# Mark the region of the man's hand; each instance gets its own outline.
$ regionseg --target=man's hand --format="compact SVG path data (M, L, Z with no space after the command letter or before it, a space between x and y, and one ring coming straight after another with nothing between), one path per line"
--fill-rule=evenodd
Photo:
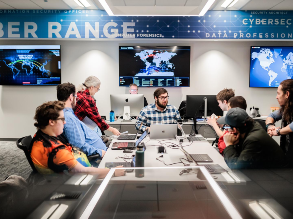
M240 133L236 134L236 135L232 133L228 133L226 134L225 134L223 138L224 138L224 141L227 147L230 145L236 145L239 141Z
M274 126L275 125L270 125L267 129L267 132L270 136L271 138L274 134L275 132L276 134L276 130L279 129Z
M121 134L116 128L110 127L109 127L108 131L112 132L113 134L119 136Z
M102 150L102 159L106 153L106 151Z
M270 129L270 133L268 132L271 137L274 136L279 136L277 132L277 129L281 128L279 127L275 127L274 125L274 129ZM268 128L268 130L269 130L269 129Z
M114 173L115 178L116 177L123 176L125 175L125 169L116 169ZM117 166L117 168L123 168L123 166Z
M217 121L217 119L213 117L211 117L207 119L207 123L211 126L218 126Z

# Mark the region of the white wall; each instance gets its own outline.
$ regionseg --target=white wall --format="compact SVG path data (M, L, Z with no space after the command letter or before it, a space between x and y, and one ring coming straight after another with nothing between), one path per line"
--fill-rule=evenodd
M110 109L110 103L109 96L112 92L116 94L128 93L128 88L118 86L118 45L191 45L191 79L189 88L168 88L170 98L169 103L178 107L181 101L189 94L216 94L224 88L231 88L235 89L236 95L241 95L245 97L249 107L254 106L259 107L261 115L268 115L272 106L278 106L276 99L276 88L249 88L249 84L250 46L292 46L293 42L247 42L202 41L160 40L142 40L128 41L75 41L71 40L65 41L47 40L21 41L15 40L11 41L3 40L0 44L60 44L62 51L62 82L71 82L77 85L83 82L85 78L91 75L97 76L102 82L101 89L95 96L100 114L108 116ZM56 87L32 87L10 86L0 86L0 138L18 138L29 134L33 135L36 130L33 125L34 121L33 118L36 107L43 103L43 102L56 99ZM138 92L145 95L149 103L153 102L153 92L156 88L140 88Z

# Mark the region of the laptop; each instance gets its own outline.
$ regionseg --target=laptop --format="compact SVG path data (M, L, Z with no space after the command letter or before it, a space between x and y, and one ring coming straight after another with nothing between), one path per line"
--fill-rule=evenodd
M149 132L145 131L136 142L114 142L112 145L111 149L114 150L120 150L129 149L134 150L147 135L148 133Z
M177 129L178 125L176 124L151 124L150 129L150 139L172 139L176 138L177 133Z

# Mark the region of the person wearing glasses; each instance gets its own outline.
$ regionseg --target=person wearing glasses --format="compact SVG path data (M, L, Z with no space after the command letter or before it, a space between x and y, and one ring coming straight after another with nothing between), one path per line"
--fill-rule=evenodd
M120 133L117 129L110 126L102 119L98 111L94 97L94 96L100 89L101 82L100 81L97 77L93 76L89 76L85 81L83 84L84 88L81 91L77 92L77 98L75 111L75 115L82 121L87 117L96 123L96 124L102 132L103 131L107 130L111 132L115 135L120 135Z
M64 135L68 140L70 144L81 149L88 157L95 155L95 159L90 159L92 166L97 166L99 162L104 156L106 152L107 148L99 135L95 131L91 129L78 119L76 115L74 114L74 110L76 106L76 90L74 85L70 83L64 83L57 86L57 100L64 102L65 106L64 110L64 114L66 121L64 128Z
M129 93L132 94L138 94L138 86L135 84L130 84L129 87ZM148 104L147 100L146 99L144 95L144 106L145 108Z
M163 88L159 88L155 90L154 95L155 103L147 106L142 109L136 123L136 129L142 131L148 130L149 133L150 131L150 125L153 124L157 123L170 124L176 124L178 120L182 120L181 119L180 115L176 107L173 106L168 104L168 100L169 98L167 90Z
M44 174L60 173L64 172L77 173L85 173L98 174L98 178L104 178L110 170L108 169L96 168L91 166L85 156L81 156L82 152L77 152L73 147L62 135L64 126L66 123L63 110L66 104L60 101L50 101L37 107L34 118L36 121L34 124L38 129L32 141L30 152L31 159L39 173ZM115 172L115 176L121 176L125 174L124 169L117 169Z
M261 168L273 168L284 167L286 164L285 155L275 140L272 139L266 132L259 123L255 121L247 114L245 110L238 107L229 110L225 117L221 117L216 121L220 124L224 124L229 125L224 128L229 132L224 135L224 140L226 147L223 153L225 161L231 169Z

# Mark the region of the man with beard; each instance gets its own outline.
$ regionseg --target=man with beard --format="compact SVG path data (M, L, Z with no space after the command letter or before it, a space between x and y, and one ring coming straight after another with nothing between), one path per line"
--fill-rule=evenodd
M96 132L92 130L79 120L74 113L74 109L76 104L76 90L74 85L70 83L64 83L57 86L57 96L58 100L65 103L64 114L65 120L66 122L64 126L64 135L68 140L70 144L81 149L88 157L93 155L97 155L94 161L90 161L92 165L96 166L96 161L98 161L105 155L107 148L103 142L101 138Z
M177 123L177 121L181 119L178 110L173 106L168 104L168 98L169 98L167 90L163 88L159 88L155 90L154 95L155 103L149 105L145 107L141 110L140 115L136 124L136 129L142 131L148 130L149 133L150 131L150 125L153 124L159 123L164 124L172 124Z

